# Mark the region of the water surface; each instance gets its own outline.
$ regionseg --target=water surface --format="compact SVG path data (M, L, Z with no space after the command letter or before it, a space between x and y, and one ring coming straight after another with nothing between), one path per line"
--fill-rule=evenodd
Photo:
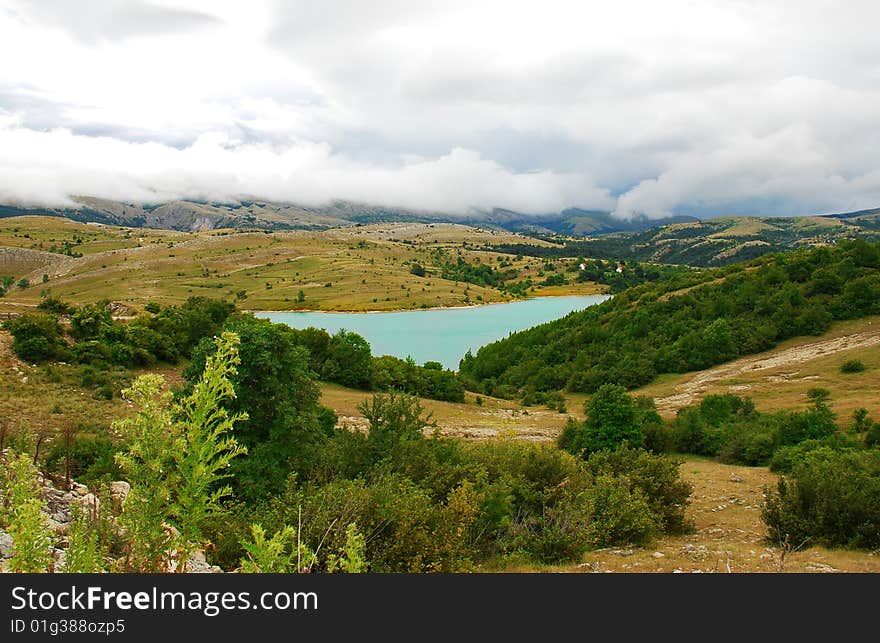
M608 295L545 297L507 303L470 307L391 312L358 313L302 312L268 312L255 315L299 329L310 327L323 328L332 334L343 328L363 336L371 345L373 355L392 355L402 358L411 357L419 364L429 361L439 361L444 367L457 370L460 360L469 349L475 353L482 346L507 336L511 333L559 318L569 313L604 301Z

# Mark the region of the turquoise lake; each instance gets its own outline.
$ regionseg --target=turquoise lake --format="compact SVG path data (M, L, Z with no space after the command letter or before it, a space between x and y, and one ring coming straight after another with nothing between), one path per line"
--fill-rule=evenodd
M255 313L259 317L300 329L310 327L323 328L332 334L342 329L361 335L370 343L373 355L393 355L401 358L412 357L418 365L430 360L440 362L446 368L457 370L460 359L470 350L475 353L482 346L507 336L511 333L559 318L573 311L580 310L608 299L607 295L547 297L514 302L473 307L391 312L358 313L302 312L277 312Z

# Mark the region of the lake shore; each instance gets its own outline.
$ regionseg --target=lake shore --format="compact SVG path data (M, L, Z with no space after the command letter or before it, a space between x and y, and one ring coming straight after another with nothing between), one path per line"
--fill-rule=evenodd
M461 305L449 305L411 308L393 308L377 310L347 309L336 309L332 310L305 308L288 309L284 310L278 309L241 309L242 312L275 314L280 313L311 313L334 314L373 314L449 310L456 310L487 307L541 299L556 299L572 297L593 296L600 296L604 295L610 298L612 294L605 292L596 292L587 294L578 293L562 294L538 295L501 301L485 302Z

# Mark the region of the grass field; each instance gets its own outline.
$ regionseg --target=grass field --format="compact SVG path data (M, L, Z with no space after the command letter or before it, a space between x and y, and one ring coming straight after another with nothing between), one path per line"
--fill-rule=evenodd
M110 299L138 309L150 301L171 305L197 295L236 300L240 308L258 310L322 310L337 311L394 310L467 305L510 300L511 296L497 289L443 279L439 265L461 257L470 263L499 264L502 259L520 272L518 279L539 278L541 261L479 250L486 243L522 242L525 237L453 224L381 224L334 229L320 232L247 232L224 230L194 233L125 228L79 223L52 217L19 217L0 220L0 247L55 253L48 265L6 263L16 281L23 277L32 284L23 290L14 286L0 302L0 312L36 305L44 292L79 303ZM588 283L530 291L532 295L596 294L605 288ZM410 273L413 262L427 269L424 278ZM77 258L58 253L64 248L83 256Z

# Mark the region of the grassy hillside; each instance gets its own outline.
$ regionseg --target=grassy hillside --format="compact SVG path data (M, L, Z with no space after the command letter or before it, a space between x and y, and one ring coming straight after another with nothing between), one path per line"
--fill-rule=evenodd
M494 246L496 250L540 257L614 257L622 259L679 264L701 267L724 266L735 262L746 261L771 253L786 251L796 248L828 245L842 239L850 239L859 236L870 239L880 239L880 216L872 210L857 216L780 218L732 217L663 225L642 231L618 233L584 240L572 237L542 238L556 243L550 246L539 246L524 244Z
M808 391L816 386L830 391L829 407L844 421L848 421L855 409L862 407L867 409L872 417L880 417L880 340L880 317L871 316L861 319L836 322L826 333L818 336L799 337L781 342L776 348L704 370L685 374L671 374L660 376L652 383L637 389L636 393L653 398L661 415L671 417L682 407L697 403L706 395L728 393L750 397L760 411L769 412L781 408L790 409L807 408L809 404ZM863 372L845 373L842 366L850 360L858 360L866 366ZM571 407L583 403L583 396L572 396Z
M238 300L238 307L259 310L388 310L460 305L505 301L518 295L535 294L543 283L544 262L528 257L519 258L479 249L490 242L524 240L516 235L452 224L377 224L316 232L298 231L281 232L217 230L190 233L78 223L63 218L20 217L0 220L0 275L29 281L28 288L12 287L0 301L0 311L38 304L46 289L54 296L80 303L109 299L139 308L150 301L171 305L196 295ZM468 277L469 271L447 271L444 266L459 263L504 272L504 278L492 282ZM605 288L565 278L547 294L593 294ZM24 261L3 263L3 257L24 254L40 259L35 264ZM424 268L424 274L415 274L413 263Z
M880 313L880 245L861 241L840 243L837 247L804 250L762 258L751 265L739 264L726 268L673 278L633 288L600 305L519 333L483 348L462 360L461 371L473 389L500 395L560 389L591 392L606 383L618 383L631 388L649 383L658 375L699 370L771 348L784 339L804 335L819 335L827 330L835 319L853 319Z

